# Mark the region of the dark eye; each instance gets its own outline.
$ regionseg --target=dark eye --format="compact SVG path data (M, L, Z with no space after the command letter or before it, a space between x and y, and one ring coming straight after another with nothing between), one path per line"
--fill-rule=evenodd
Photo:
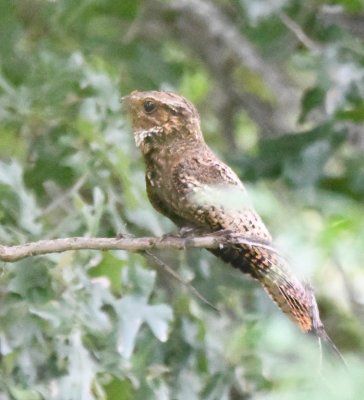
M156 110L156 105L154 101L148 100L147 100L143 103L143 107L146 113L151 113Z

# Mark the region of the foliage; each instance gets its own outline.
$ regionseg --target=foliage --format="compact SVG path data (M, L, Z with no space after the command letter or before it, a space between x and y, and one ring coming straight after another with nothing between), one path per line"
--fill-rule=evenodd
M129 125L120 111L119 97L135 89L174 89L197 103L208 142L247 181L254 204L276 237L277 244L286 252L298 274L314 284L326 329L343 352L350 368L347 373L329 353L321 371L316 341L302 334L276 310L255 283L219 262L204 251L164 252L159 255L219 309L219 314L197 300L192 294L139 255L120 251L99 252L79 251L26 259L13 264L2 263L0 281L0 398L77 400L96 399L292 399L311 398L356 399L363 390L363 261L364 234L363 209L364 183L363 96L363 38L352 34L346 25L323 23L319 16L324 2L268 1L211 2L261 55L263 63L279 68L301 98L296 115L279 114L282 120L295 119L295 130L275 136L266 136L255 119L239 105L232 114L233 138L221 131L219 105L224 97L211 64L168 27L169 22L178 18L178 7L164 15L161 42L151 34L139 35L148 1L70 0L2 0L0 7L0 157L0 243L13 244L54 237L162 234L175 228L151 208L145 194L142 162L134 143ZM233 78L237 93L249 92L274 109L283 94L272 90L262 76L243 65ZM363 11L362 1L338 0L331 3L342 6L347 20ZM151 1L157 15L174 2ZM297 39L297 26L311 41ZM282 13L297 25L283 24ZM234 152L226 143L235 142ZM197 9L204 2L195 0Z

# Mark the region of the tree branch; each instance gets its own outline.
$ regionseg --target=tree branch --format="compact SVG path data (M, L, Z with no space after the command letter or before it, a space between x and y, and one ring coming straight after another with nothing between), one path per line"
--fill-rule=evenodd
M284 25L296 36L300 43L306 47L308 49L312 51L318 51L320 50L320 46L310 38L309 38L301 27L293 20L286 14L282 11L279 15L279 17Z
M179 250L187 248L215 248L233 244L244 244L250 246L262 247L270 250L276 252L276 250L265 243L255 240L245 238L241 236L227 234L224 236L218 233L210 235L186 238L173 236L130 238L96 238L78 237L64 238L49 240L42 240L35 242L31 242L20 245L16 245L10 246L0 245L0 260L6 262L14 262L29 257L54 253L58 253L73 250L99 250L103 251L110 250L142 251L154 249L177 249Z
M201 301L210 307L215 311L219 313L219 310L209 301L191 284L183 279L174 271L172 267L171 267L153 253L147 250L139 252L144 257L151 260L164 272L168 274L174 279L184 286L188 288L193 295Z

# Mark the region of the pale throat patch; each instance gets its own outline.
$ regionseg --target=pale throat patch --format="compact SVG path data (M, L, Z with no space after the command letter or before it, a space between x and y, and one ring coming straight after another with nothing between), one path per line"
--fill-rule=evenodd
M163 132L163 128L159 126L156 126L147 130L141 129L134 132L134 136L136 145L138 148L142 148L146 139L153 139L153 137L157 136Z

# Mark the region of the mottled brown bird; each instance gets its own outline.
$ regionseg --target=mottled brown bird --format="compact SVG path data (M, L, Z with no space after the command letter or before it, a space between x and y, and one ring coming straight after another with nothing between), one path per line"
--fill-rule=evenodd
M201 131L199 115L195 107L184 98L174 93L153 91L143 92L134 91L123 99L131 118L136 145L142 152L146 166L146 184L148 196L155 209L170 219L180 227L189 227L212 231L226 230L233 234L242 236L262 245L235 244L216 249L209 250L216 256L257 280L277 305L305 332L312 332L331 343L320 319L315 298L310 287L301 283L291 272L286 262L272 247L272 239L266 227L259 216L249 204L244 187L237 175L212 152L205 142Z

